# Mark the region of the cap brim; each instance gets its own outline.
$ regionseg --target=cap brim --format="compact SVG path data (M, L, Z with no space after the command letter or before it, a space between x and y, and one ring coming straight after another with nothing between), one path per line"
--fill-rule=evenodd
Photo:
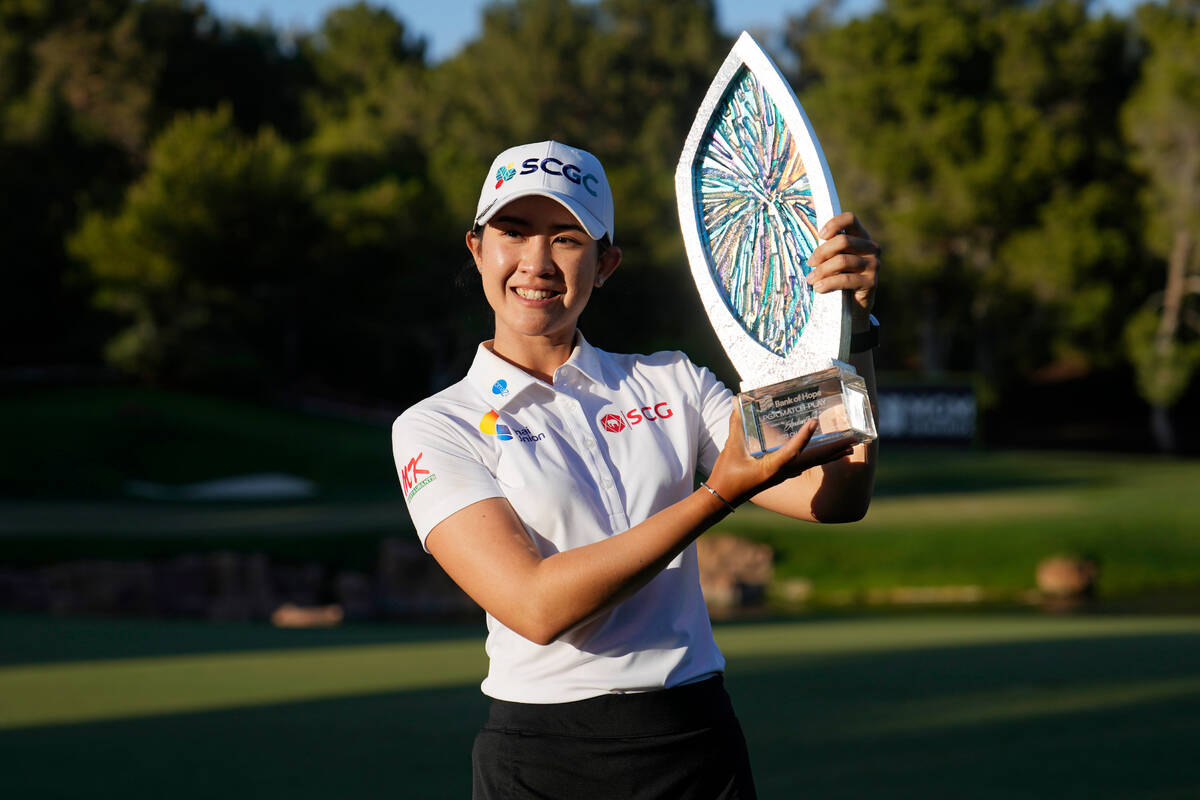
M513 201L520 198L530 196L542 196L557 201L567 209L576 219L592 239L599 240L608 233L603 223L591 213L580 203L572 197L540 187L533 187L504 196L502 204L495 203L474 219L477 225L484 225L497 213Z

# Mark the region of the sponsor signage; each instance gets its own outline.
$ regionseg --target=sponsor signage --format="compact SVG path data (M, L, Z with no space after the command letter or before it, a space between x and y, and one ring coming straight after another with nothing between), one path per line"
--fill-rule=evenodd
M977 407L973 388L960 386L927 386L880 388L878 392L878 430L881 437L890 440L906 440L939 441L949 443L969 443L975 438Z

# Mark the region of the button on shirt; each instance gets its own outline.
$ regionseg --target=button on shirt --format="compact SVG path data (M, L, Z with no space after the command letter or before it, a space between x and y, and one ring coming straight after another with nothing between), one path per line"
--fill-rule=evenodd
M555 371L552 386L507 363L482 344L465 379L405 411L392 426L393 450L406 502L422 544L434 526L471 504L487 498L507 498L543 557L619 534L692 493L694 471L710 472L727 436L732 393L708 370L692 364L681 351L638 355L611 354L593 347L580 334L569 360ZM691 682L723 670L724 660L715 644L699 585L694 543L637 593L605 613L571 629L546 646L534 644L487 615L489 672L481 687L485 694L503 700L532 703L568 702L608 693L648 691ZM453 530L450 535L470 537L470 527Z

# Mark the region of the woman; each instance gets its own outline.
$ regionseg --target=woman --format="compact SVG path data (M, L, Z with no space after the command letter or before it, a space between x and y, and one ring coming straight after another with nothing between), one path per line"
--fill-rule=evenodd
M393 447L409 509L424 546L457 584L487 611L489 671L481 689L494 700L473 752L474 797L745 798L755 797L744 740L721 681L724 666L700 594L694 539L747 500L798 519L823 522L861 519L871 496L875 446L804 448L813 431L808 426L782 448L757 460L747 455L729 390L679 352L620 356L591 347L576 327L590 296L610 278L622 260L613 236L612 198L602 167L591 154L552 141L514 147L498 155L485 181L474 226L465 238L495 317L495 338L481 344L466 379L407 410L393 426ZM867 328L880 252L852 214L841 214L820 231L827 240L813 255L810 281L817 292L853 292L856 330ZM870 352L851 358L874 391ZM699 489L692 483L697 469L709 476Z

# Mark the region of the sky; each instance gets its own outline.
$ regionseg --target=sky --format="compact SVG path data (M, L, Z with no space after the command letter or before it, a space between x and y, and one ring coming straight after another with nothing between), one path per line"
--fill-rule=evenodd
M436 62L450 56L479 33L480 11L490 0L369 0L374 5L386 5L404 22L406 27L427 40L427 57ZM316 27L327 9L346 4L352 0L206 0L206 5L218 15L253 22L265 16L277 26L310 29ZM717 0L718 25L727 32L735 33L745 29L763 29L780 24L785 18L812 4L803 0ZM867 10L873 6L872 0L844 0L844 4L851 13L856 9Z
M436 62L448 57L478 34L480 11L490 0L374 0L373 4L389 6L408 29L426 40L429 60ZM267 17L276 27L310 29L316 27L326 10L344 4L350 0L206 0L206 4L219 16L253 22ZM759 33L780 25L786 19L813 4L804 0L716 0L719 27L732 35L744 29ZM874 0L843 0L844 11L849 14L866 12L875 6ZM1135 4L1134 0L1099 0L1093 6L1123 13Z

